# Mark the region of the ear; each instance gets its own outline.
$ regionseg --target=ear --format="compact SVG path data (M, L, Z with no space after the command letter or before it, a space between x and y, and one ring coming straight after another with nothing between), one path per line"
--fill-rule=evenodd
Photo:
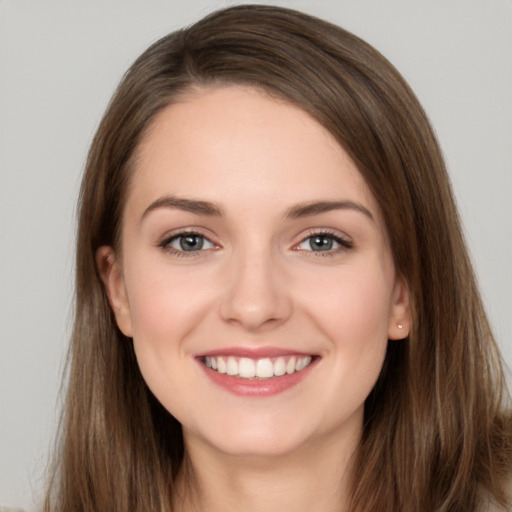
M388 329L388 339L395 340L406 338L409 334L411 326L410 309L410 302L409 291L405 281L401 276L397 276L393 292Z
M131 314L124 281L120 264L111 246L101 246L96 253L96 264L101 278L105 287L109 302L115 316L118 327L125 336L132 337L132 329Z

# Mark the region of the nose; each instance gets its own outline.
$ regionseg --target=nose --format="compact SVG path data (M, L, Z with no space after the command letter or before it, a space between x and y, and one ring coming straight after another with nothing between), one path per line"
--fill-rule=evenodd
M263 252L241 255L234 257L229 269L228 283L220 303L220 314L223 320L234 325L238 325L251 332L256 332L278 326L285 322L290 316L292 312L292 303L290 291L282 270L271 255Z

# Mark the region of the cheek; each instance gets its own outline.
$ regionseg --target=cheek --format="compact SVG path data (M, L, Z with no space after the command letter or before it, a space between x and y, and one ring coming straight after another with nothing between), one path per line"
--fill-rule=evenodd
M364 271L356 272L351 269L325 280L325 282L308 287L308 295L304 294L311 310L311 314L316 317L318 325L323 328L333 341L341 340L350 345L354 343L361 345L375 341L387 341L388 325L391 311L392 283L388 272L382 272L378 266L373 266Z
M191 356L198 347L190 341L199 337L203 339L212 333L205 327L215 310L217 298L218 283L214 283L210 271L184 266L177 268L168 264L160 258L136 258L136 252L132 251L130 261L125 263L127 288L132 324L133 342L139 367L147 384L160 401L175 416L180 417L180 411L175 409L176 389L192 391L197 384L191 376L190 370Z
M324 359L330 366L329 370L337 380L336 390L333 386L331 400L339 393L343 393L343 400L351 400L353 407L364 401L375 384L382 367L388 342L388 327L391 304L392 286L388 273L379 272L379 267L371 267L377 270L362 273L350 272L343 276L338 276L339 286L330 285L328 293L322 293L322 287L314 287L315 292L309 294L308 303L310 317L329 342L328 353L335 356Z
M128 292L133 328L134 338L144 339L146 343L156 344L160 341L166 344L179 342L204 314L214 300L213 293L213 288L206 277L185 268L177 271L164 264L159 265L140 266L136 276L128 276L129 288Z
M211 286L198 286L198 281L185 272L171 272L164 267L149 266L138 273L130 283L129 296L133 330L133 340L137 361L144 380L155 396L170 413L179 420L192 414L189 407L196 402L192 399L200 392L196 388L198 384L192 377L190 367L193 348L189 342L189 335L196 329L199 322L211 309L212 299Z

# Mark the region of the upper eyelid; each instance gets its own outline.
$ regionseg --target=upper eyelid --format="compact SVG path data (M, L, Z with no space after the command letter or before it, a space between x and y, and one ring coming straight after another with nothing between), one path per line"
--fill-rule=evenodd
M311 228L302 232L296 239L291 248L294 248L308 239L314 236L330 236L352 246L354 245L353 239L347 234L331 228ZM189 228L179 228L170 232L159 238L156 245L163 246L173 240L181 236L194 235L203 237L214 245L217 246L221 246L220 242L213 236L204 232L203 228L192 226Z
M186 231L182 230L163 237L156 245L159 249L168 254L172 254L176 257L180 257L193 258L202 256L202 254L219 248L218 244L217 244L208 237L201 233L196 231ZM189 251L178 248L171 245L178 239L183 237L190 236L190 235L202 237L210 243L213 247L199 248L201 249Z
M327 228L312 228L301 233L298 244L314 236L330 236L336 239L337 238L347 243L353 244L353 239L348 235L338 230Z
M219 245L213 238L210 234L205 234L201 228L192 227L190 228L180 228L167 233L158 239L157 245L161 245L168 242L181 236L194 235L201 236L215 245Z
M355 245L351 237L329 230L323 229L325 230L312 230L307 234L302 236L301 240L294 244L292 248L293 250L303 252L309 255L312 254L316 256L325 256L338 254L341 252L353 249ZM340 246L329 250L321 251L316 251L305 249L300 249L299 246L309 239L316 236L325 236L330 237Z

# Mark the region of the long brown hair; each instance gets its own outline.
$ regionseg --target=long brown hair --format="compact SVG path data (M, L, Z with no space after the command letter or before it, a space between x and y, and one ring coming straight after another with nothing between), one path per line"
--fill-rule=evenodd
M156 113L192 87L231 84L250 85L301 107L331 132L356 163L379 204L385 220L397 271L406 279L412 303L412 329L407 339L389 342L387 356L377 384L366 401L363 436L355 457L352 490L352 511L477 512L485 500L506 504L504 485L512 470L512 422L505 408L508 404L500 357L488 325L468 256L442 155L426 115L409 87L389 62L364 41L334 25L291 10L266 6L239 6L215 12L185 30L174 32L154 44L132 65L119 86L98 129L89 154L80 194L76 268L76 310L70 355L68 391L61 428L61 442L45 505L47 512L171 510L173 481L185 457L180 424L154 399L141 377L130 341L118 330L95 264L95 253L101 245L117 246L125 195L139 142Z

